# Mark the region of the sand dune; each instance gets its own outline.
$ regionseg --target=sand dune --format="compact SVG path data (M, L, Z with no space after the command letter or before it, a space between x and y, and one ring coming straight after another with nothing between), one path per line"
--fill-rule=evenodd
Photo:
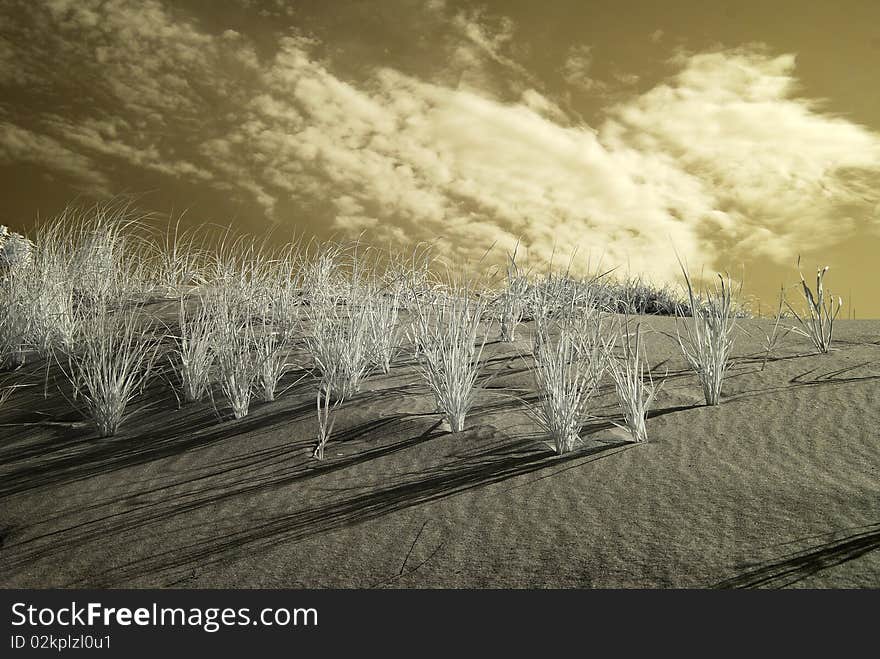
M518 587L879 587L880 578L880 321L840 321L834 352L812 355L807 341L790 335L762 371L760 339L747 333L770 321L744 321L735 345L736 360L719 407L704 407L699 387L669 336L673 319L644 317L647 350L656 376L667 375L648 425L651 443L633 446L611 422L619 420L612 388L605 386L580 450L558 457L543 442L521 401L534 395L527 360L528 326L517 344L490 343L485 354L489 379L462 434L445 432L412 365L403 359L388 376L372 375L361 393L343 405L323 463L310 458L315 436L314 382L307 378L272 403L255 405L250 416L237 421L220 418L209 404L178 407L165 382L155 381L146 402L112 439L97 439L59 395L42 396L42 384L18 391L0 411L0 583L4 587Z

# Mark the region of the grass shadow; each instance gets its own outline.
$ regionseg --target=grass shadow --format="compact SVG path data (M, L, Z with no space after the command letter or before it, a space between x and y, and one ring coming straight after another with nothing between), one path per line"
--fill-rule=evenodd
M856 559L880 548L880 524L874 524L857 533L830 541L816 547L786 555L780 559L765 563L748 571L717 583L713 588L725 589L785 588L829 568L843 564Z

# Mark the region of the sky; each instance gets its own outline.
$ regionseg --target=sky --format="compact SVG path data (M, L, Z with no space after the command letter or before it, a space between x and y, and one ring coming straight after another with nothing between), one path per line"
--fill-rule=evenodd
M536 270L554 263L580 271L600 265L659 281L680 282L676 253L696 272L728 271L770 312L780 285L796 285L798 255L810 280L817 266L831 265L826 285L845 300L844 316L880 318L880 3L870 0L850 2L581 0L455 2L451 0L212 0L0 0L0 223L22 231L67 206L134 193L142 207L174 216L186 210L185 222L229 225L259 234L364 240L405 252L427 242L436 253L460 264L488 263L516 247Z

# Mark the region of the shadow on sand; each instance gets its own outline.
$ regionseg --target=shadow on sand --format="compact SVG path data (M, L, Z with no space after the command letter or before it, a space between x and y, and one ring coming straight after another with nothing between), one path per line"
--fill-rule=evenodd
M406 439L367 448L345 458L318 463L302 454L291 456L291 448L259 457L272 463L259 476L234 467L235 473L212 473L200 480L187 479L184 493L160 492L165 487L138 493L139 504L133 507L125 501L105 501L95 507L109 506L104 515L74 526L47 533L7 546L3 562L14 569L47 557L67 554L86 544L111 536L119 537L151 525L164 523L180 516L181 527L174 535L178 540L165 549L74 580L66 586L88 585L106 587L145 577L171 585L173 576L292 542L372 520L399 511L549 468L576 467L597 460L628 444L623 442L600 445L556 457L532 437L500 441L457 452L441 464L390 475L385 482L343 488L340 481L329 481L320 494L290 499L290 486L449 435L433 420L399 415L351 429L335 439L343 443L394 424L402 425L394 434L406 431ZM218 534L213 521L188 521L185 514L237 499L245 506L250 496L275 493L299 508L291 511L284 507L255 518L226 520L233 525Z
M781 559L768 562L748 571L715 584L715 588L728 589L781 588L792 585L823 570L846 563L880 548L880 523L860 528L859 532L842 538L838 538L815 547L783 556Z

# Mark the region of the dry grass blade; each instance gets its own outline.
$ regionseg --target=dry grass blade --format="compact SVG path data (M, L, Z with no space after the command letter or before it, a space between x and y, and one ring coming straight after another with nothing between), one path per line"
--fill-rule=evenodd
M784 287L780 292L778 305L776 313L774 317L774 323L770 333L765 333L764 340L764 345L765 351L761 366L761 371L765 370L766 365L777 345L793 328L787 327L782 327L781 323L783 315L784 299Z
M319 460L323 460L326 445L332 434L333 427L335 423L335 419L333 414L339 405L339 401L331 402L333 398L332 392L319 389L316 399L316 403L318 423L317 444L312 456Z

